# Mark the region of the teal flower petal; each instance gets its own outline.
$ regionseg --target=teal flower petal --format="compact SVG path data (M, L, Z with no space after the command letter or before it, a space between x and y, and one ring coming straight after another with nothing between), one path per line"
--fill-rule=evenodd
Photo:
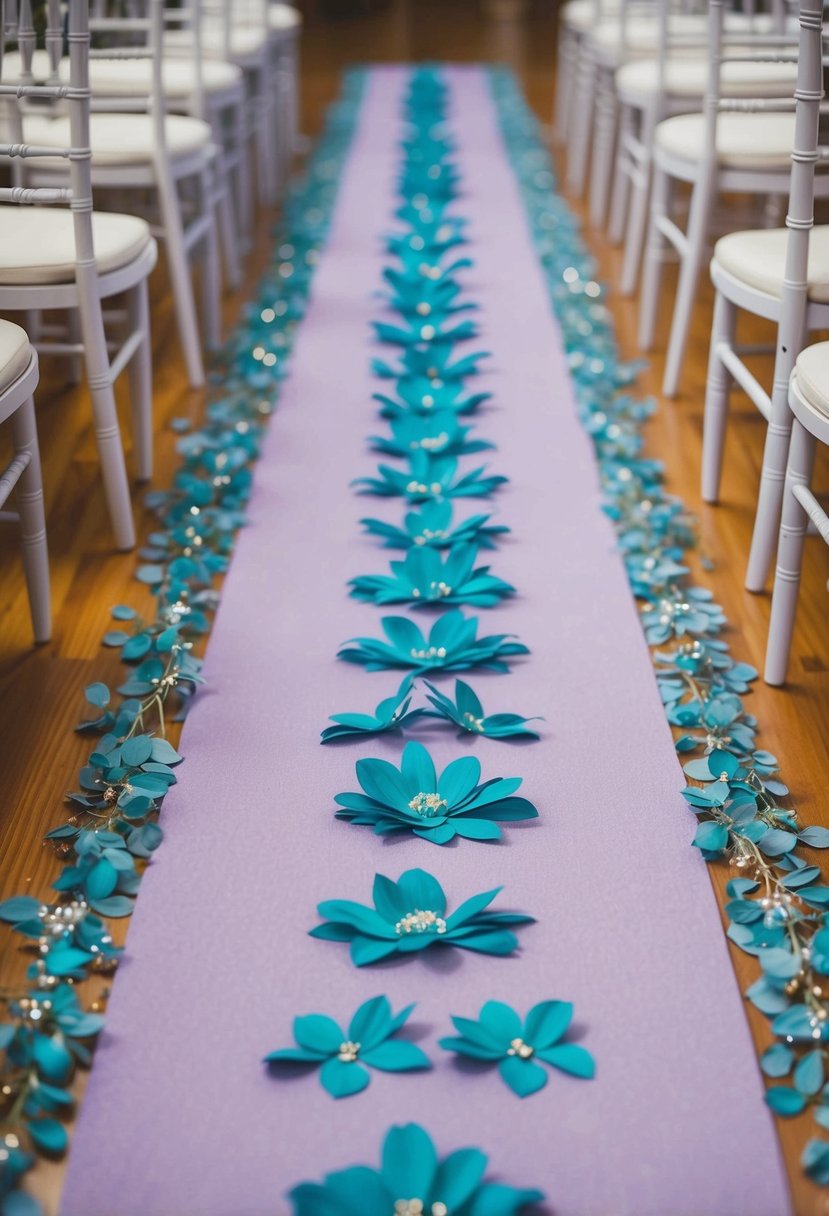
M462 927L465 923L488 907L488 906L501 891L503 887L497 887L488 891L477 894L464 901L447 919L447 929L451 931Z
M345 1037L340 1028L331 1018L321 1014L310 1014L295 1018L293 1027L295 1039L300 1046L309 1050L327 1054L336 1053Z
M452 820L453 832L462 837L469 839L483 841L501 839L502 835L501 829L493 822L480 819L472 819L458 816Z
M337 1198L342 1205L341 1211L349 1216L387 1216L394 1201L376 1170L366 1166L355 1166L326 1175L326 1185L332 1195Z
M325 1061L320 1071L320 1080L324 1088L336 1099L353 1095L362 1091L370 1084L370 1072L357 1061L344 1062L335 1057Z
M438 1040L438 1044L442 1049L474 1059L492 1063L501 1058L503 1054L501 1048L483 1047L463 1037L446 1036Z
M546 1001L538 1004L529 1011L521 1034L525 1041L533 1045L537 1051L550 1046L558 1041L564 1034L572 1021L573 1011L573 1003L561 1001Z
M330 1191L327 1185L305 1182L289 1190L288 1197L293 1205L294 1216L362 1216L362 1211L358 1210L350 1204L344 1203ZM381 1216L379 1209L376 1213L372 1212L370 1216ZM368 1216L368 1208L365 1215Z
M432 1067L430 1060L423 1050L415 1044L404 1040L388 1040L366 1050L361 1050L360 1057L368 1066L384 1071L405 1071L427 1069Z
M457 1150L446 1157L438 1167L433 1187L433 1196L444 1203L450 1213L455 1211L468 1201L482 1182L487 1164L487 1156L479 1149L470 1147Z
M493 1039L501 1045L504 1051L508 1048L511 1040L521 1037L523 1032L522 1019L512 1007L500 1001L490 1000L484 1004L480 1011L479 1018L480 1023Z
M381 995L364 1002L355 1013L349 1025L348 1037L351 1041L361 1043L363 1051L381 1042L392 1032L392 1009L387 996Z
M399 1127L394 1127L388 1132L383 1146L381 1174L384 1184L395 1197L407 1198L417 1196L428 1196L431 1190L438 1163L437 1155L432 1141L423 1128L415 1123Z
M501 1060L498 1066L499 1071L504 1082L520 1097L526 1097L538 1091L547 1084L547 1073L545 1069L531 1059L524 1060L517 1056L510 1056Z
M474 757L468 756L453 760L442 772L438 782L437 787L442 797L446 799L450 807L456 806L464 801L471 793L480 780L481 772L480 762Z
M430 873L418 868L414 868L403 873L398 881L397 886L402 901L407 911L417 909L434 911L438 916L444 916L446 911L446 895L438 882Z
M519 1189L501 1184L487 1184L474 1199L470 1211L470 1216L514 1216L528 1205L542 1201L545 1197L544 1193L537 1189Z
M403 751L401 762L402 784L407 796L406 803L419 792L428 793L434 793L437 788L437 782L434 764L428 750L420 743L413 741L407 743Z
M351 941L350 954L351 958L355 965L359 967L372 964L392 955L399 949L398 944L394 941L382 941L361 936L357 936Z
M264 1062L270 1064L289 1063L318 1065L328 1057L323 1053L301 1048L290 1048L275 1051L264 1057Z
M444 821L432 827L414 828L413 834L438 845L442 845L447 843L452 840L459 830L456 821Z
M453 1016L452 1021L455 1027L465 1040L498 1054L492 1057L497 1058L502 1055L508 1044L499 1028L492 1027L488 1024L459 1016Z
M395 807L405 807L411 795L407 793L407 787L398 769L390 762L380 759L362 759L357 761L355 768L358 781L367 795L382 805L389 805ZM408 743L407 747L414 746Z
M559 1069L572 1075L591 1080L595 1074L595 1062L591 1054L584 1048L577 1044L566 1044L540 1049L536 1054L541 1059Z
M378 913L388 922L394 924L411 909L400 891L399 885L383 875L376 873L373 885L372 896Z

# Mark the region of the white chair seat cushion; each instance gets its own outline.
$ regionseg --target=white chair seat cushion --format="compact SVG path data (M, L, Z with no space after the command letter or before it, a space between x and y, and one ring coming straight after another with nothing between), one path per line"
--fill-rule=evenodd
M12 322L0 318L0 394L4 391L27 370L33 352L27 335L23 329Z
M788 233L786 228L739 231L725 235L717 241L714 251L714 259L728 273L751 287L777 298L782 296ZM810 234L807 282L808 297L816 303L829 303L829 225L817 225Z
M233 26L231 30L231 39L230 54L235 58L243 59L257 54L263 50L267 41L267 34L265 30L251 26ZM218 25L203 23L201 34L201 44L204 55L214 58L223 58L225 53L225 42L223 30ZM193 45L193 35L188 29L172 29L165 32L165 46L174 54L183 47L190 53Z
M291 5L282 3L271 3L268 8L268 21L270 29L279 30L297 29L302 23L302 14ZM585 0L576 0L580 3ZM587 0L589 4L593 0Z
M815 410L829 418L829 342L820 342L805 348L797 358L795 372L797 385L802 395Z
M46 285L74 281L76 256L72 213L66 208L2 205L0 209L0 284ZM93 239L98 269L101 273L111 272L129 264L144 250L151 240L150 228L145 221L135 216L95 212L92 217Z
M655 51L659 41L659 23L656 18L629 17L625 25L624 40L622 44L622 24L616 15L592 30L590 36L592 42L602 50L610 51L627 49L631 52ZM700 39L707 38L708 18L706 14L689 14L676 14L671 18L670 31L675 34L699 35ZM730 31L751 30L755 32L768 32L771 25L760 17L752 18L745 14L728 13L725 20L725 27Z
M90 117L90 143L93 167L151 163L154 157L155 143L152 117L138 113L92 113ZM208 124L198 119L177 115L167 115L165 119L166 144L170 158L177 159L206 149L211 145L212 133ZM48 147L68 147L70 143L69 117L50 118L38 115L27 115L24 122L24 141L30 144ZM44 161L39 158L30 162L34 170L40 167L55 168L57 163L49 158Z
M94 96L123 97L149 96L152 88L152 62L148 59L92 59L90 63L90 83ZM165 96L171 100L187 100L193 96L196 84L195 66L191 60L184 58L166 58L161 69ZM202 65L202 87L207 94L216 94L241 87L243 79L241 69L235 65L220 60L204 59ZM20 58L18 52L7 52L3 58L3 83L11 83L19 80ZM37 50L33 56L32 73L35 81L43 83L48 78L50 69L48 54L43 50ZM59 76L62 83L69 83L69 62L65 59L60 62Z
M721 165L734 168L775 170L788 168L794 141L794 113L762 113L722 113L717 124L717 144L718 160ZM668 118L657 125L655 136L656 148L674 157L693 163L699 162L703 154L705 134L705 120L703 114L686 114Z
M726 62L722 66L722 91L724 96L793 96L797 78L797 65L792 63ZM671 58L666 62L665 81L666 92L675 96L701 97L706 93L709 60L701 55L694 57ZM616 88L623 99L639 97L648 98L657 93L659 85L659 63L653 59L638 59L625 64L616 71Z
M584 31L594 26L596 18L596 5L595 0L570 0L561 8L561 20L564 25L573 30ZM607 17L610 13L616 14L621 7L620 0L603 0L602 5L603 16ZM282 6L273 5L272 8Z

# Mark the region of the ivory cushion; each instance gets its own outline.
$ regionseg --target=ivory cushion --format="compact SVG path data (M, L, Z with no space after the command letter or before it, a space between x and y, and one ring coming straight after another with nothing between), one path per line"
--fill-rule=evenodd
M152 62L148 59L92 59L89 65L92 96L123 97L149 96L152 89ZM162 66L162 81L166 98L176 100L190 99L196 87L195 64L188 58L166 57ZM217 94L242 86L242 70L235 65L214 59L204 59L202 63L202 87L207 94ZM3 56L3 82L8 83L18 80L20 71L20 55L16 52L9 52ZM42 82L48 78L50 68L48 55L43 49L34 53L32 68L34 80ZM62 83L69 83L69 61L64 59L60 63L59 76Z
M38 285L72 282L75 277L76 254L72 215L68 208L12 205L0 205L0 285ZM102 273L113 271L132 262L149 244L151 236L148 224L136 216L94 212L92 216L93 240L98 270Z
M244 58L258 53L266 46L267 34L264 29L251 26L231 26L230 54L235 57ZM226 52L224 33L220 25L203 23L201 33L201 44L204 55L216 59L223 59ZM183 47L190 51L193 44L193 35L188 29L172 29L165 32L165 44L173 53Z
M721 79L723 96L792 96L796 85L797 65L793 63L725 62L722 66ZM676 96L701 97L706 93L708 72L708 59L700 55L696 57L668 58L666 65L664 85L667 92ZM638 59L625 64L616 71L616 89L622 97L637 96L649 97L657 92L659 85L659 63L653 59Z
M32 351L27 334L20 326L0 318L0 393L4 392L8 387L24 373L30 362Z
M90 143L93 167L144 164L152 161L156 149L152 118L146 114L92 113L90 117ZM212 136L209 125L198 119L177 115L166 115L165 120L165 135L168 152L173 160L210 147ZM67 148L70 143L69 118L64 116L56 117L30 114L25 118L23 131L25 142L46 147ZM37 159L30 162L35 170L40 166L54 169L57 163L50 158L44 161Z
M752 287L779 299L782 295L788 233L786 228L739 231L725 235L716 242L713 256L725 271ZM809 299L819 303L829 303L829 225L818 225L811 231L807 276Z
M719 162L722 166L745 169L772 170L789 168L794 139L794 113L730 113L720 114L717 126L717 149ZM655 146L674 157L696 164L702 159L705 139L705 119L701 113L673 116L656 125Z
M268 22L271 29L282 30L297 28L302 24L302 14L291 5L283 3L270 3L268 10ZM575 0L580 4L584 0Z
M825 416L829 417L829 342L820 342L805 348L797 358L795 370L796 383L802 395L814 409Z

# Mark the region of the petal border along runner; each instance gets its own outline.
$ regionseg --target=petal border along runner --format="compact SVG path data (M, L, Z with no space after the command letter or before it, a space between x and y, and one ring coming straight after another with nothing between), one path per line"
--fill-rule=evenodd
M100 684L86 690L89 702L101 712L82 728L101 734L73 800L73 821L50 834L62 851L61 905L41 905L22 896L0 905L0 915L38 949L28 988L6 1001L11 1017L2 1030L4 1077L16 1085L0 1164L0 1204L4 1213L29 1216L39 1210L18 1186L33 1161L20 1134L31 1136L31 1147L53 1154L66 1143L59 1116L71 1105L64 1086L75 1060L88 1057L85 1043L100 1027L77 1001L77 980L106 969L117 956L102 918L130 912L142 863L162 839L154 819L180 758L165 741L165 709L190 693L200 678L190 641L207 631L216 602L215 577L224 572L250 487L250 465L257 455L263 417L269 412L324 237L352 133L363 80L362 73L351 74L344 103L313 160L307 185L293 198L275 268L236 339L206 426L180 442L182 465L173 490L155 500L163 524L144 552L139 577L157 595L158 615L149 626L129 608L115 609L115 619L128 625L109 632L105 643L119 648L131 672L110 709L111 692ZM689 761L686 795L700 822L694 843L708 862L728 859L742 872L731 884L729 938L759 959L763 973L748 997L770 1017L779 1042L763 1057L764 1071L777 1079L793 1071L793 1084L773 1086L768 1103L779 1114L812 1107L821 1126L828 1126L823 1045L829 1037L822 975L829 974L829 929L823 927L824 892L819 869L800 856L801 845L826 847L829 833L799 826L794 812L779 805L788 792L775 776L775 758L755 748L756 723L741 701L756 672L732 661L718 635L723 617L707 592L689 586L681 552L693 539L682 507L663 488L660 467L642 457L640 432L649 408L630 398L635 369L620 365L601 288L565 203L555 195L549 158L536 126L508 72L493 71L489 80L539 257L568 349L580 415L595 444L608 512L616 527L648 641L655 646L676 642L672 653L655 652L657 675L671 724L683 732L676 746L707 757ZM456 451L470 451L467 429L446 416L472 414L487 394L464 396L463 377L475 373L476 360L452 364L446 340L463 341L474 333L471 322L446 319L459 306L442 273L417 301L408 329L378 325L378 337L401 345L411 373L400 386L400 400L378 393L383 417L393 419L391 448L415 443L409 474L381 465L379 480L360 479L360 485L414 504L402 528L364 519L363 527L393 547L447 547L451 511L438 514L431 500L438 495L455 505L466 496L489 494L506 480L480 470L458 473ZM340 657L372 669L414 667L416 679L433 670L507 669L504 659L527 653L506 635L477 638L477 620L453 607L421 634L409 617L390 617L383 621L388 643L360 637ZM498 727L521 726L518 714L484 714L473 691L460 680L453 712L440 689L425 698L446 725L499 738ZM372 718L338 714L339 724L361 733L403 730L425 716L409 710L411 679ZM441 412L438 434L401 425L421 401L424 375L440 394L427 409ZM818 1183L829 1184L829 1141L813 1139L804 1151L803 1166ZM463 523L457 540L491 549L498 542L486 515ZM411 166L408 184L427 198L408 218L419 222L433 199L432 183ZM408 279L386 276L405 318ZM447 309L443 328L421 317L416 305ZM480 851L505 847L456 841L450 848ZM389 1132L429 1139L420 1127ZM298 1213L316 1184L296 1195ZM555 831L554 813L546 814L539 827ZM522 1203L539 1192L515 1192ZM399 373L378 363L382 377Z

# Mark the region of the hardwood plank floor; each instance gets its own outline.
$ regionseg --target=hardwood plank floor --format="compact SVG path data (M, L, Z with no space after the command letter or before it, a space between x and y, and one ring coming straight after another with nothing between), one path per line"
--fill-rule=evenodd
M55 615L54 639L47 647L32 648L15 530L4 524L0 533L0 897L27 891L46 898L56 865L40 837L64 815L63 799L88 751L88 744L72 730L82 711L82 688L92 680L106 680L117 668L112 654L99 646L111 606L120 601L147 608L147 594L133 578L134 556L114 553L107 527L85 390L66 384L63 367L45 360L37 402L46 487ZM336 19L310 13L303 41L302 105L305 132L316 133L325 107L337 95L340 69L353 61L493 60L506 62L518 72L535 110L546 123L552 109L555 51L555 14L545 0L538 0L522 23L494 19L471 0L396 0L377 11ZM682 393L675 402L663 402L648 430L648 451L666 461L670 486L699 516L700 552L713 562L712 572L699 571L699 580L712 587L732 623L728 636L736 655L762 668L770 598L747 594L742 585L763 443L763 424L749 403L735 394L722 503L718 508L702 507L698 490L702 409L712 297L706 283L698 301ZM807 541L804 584L794 646L790 686L784 691L757 685L749 701L761 724L761 744L778 755L804 822L829 824L824 792L829 782L829 633L826 622L829 551L815 538ZM199 417L204 395L189 391L176 343L170 299L162 270L152 282L157 468L152 485L165 486L175 465L172 416ZM797 1161L812 1121L808 1116L778 1126L799 1215L826 1216L829 1197L804 1181ZM244 288L226 303L226 321L231 323L268 258L270 216L261 218ZM635 306L611 296L623 354L635 356ZM14 983L26 961L5 932L0 937L0 984ZM602 279L614 283L621 258L598 234L588 233ZM61 1165L38 1166L33 1187L53 1212L61 1176ZM658 396L662 362L658 353L640 379L640 391ZM152 516L141 507L142 490L136 486L134 502L141 536L152 527ZM735 954L736 975L743 988L755 974L750 962ZM768 1041L765 1019L748 1010L752 1029L760 1046ZM770 328L754 321L744 327L749 341L767 340ZM829 462L821 452L817 473L818 489L829 490ZM729 872L719 868L711 873L720 900ZM706 1027L701 1011L701 1035L716 1032Z

